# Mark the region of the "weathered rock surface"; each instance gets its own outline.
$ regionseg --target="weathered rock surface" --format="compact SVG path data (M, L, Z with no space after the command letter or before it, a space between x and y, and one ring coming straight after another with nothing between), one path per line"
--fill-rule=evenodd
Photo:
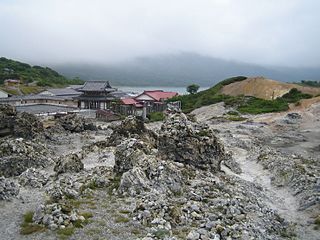
M66 130L72 132L82 132L88 130L94 131L98 129L97 128L92 122L87 122L89 121L75 114L69 114L65 116L64 116L59 119L59 124Z
M18 195L19 193L19 187L16 183L9 179L3 178L5 177L0 177L0 200L9 200L14 197Z
M191 165L197 168L210 169L216 171L220 170L220 162L230 156L226 155L222 144L221 144L207 125L196 123L189 121L185 115L181 113L177 113L168 117L167 119L161 127L158 142L158 148L161 158L179 162Z
M40 169L30 168L25 171L19 176L19 181L20 185L35 188L40 188L42 187L48 182L49 178L48 174L39 170Z
M43 136L44 129L42 124L39 120L35 115L23 112L18 114L15 110L15 108L9 105L4 105L0 104L0 137L11 135L15 137L21 137L27 139L32 139L36 137L40 137Z
M2 138L0 141L0 176L10 177L11 176L17 176L29 168L34 167L44 167L53 162L49 156L48 158L50 152L45 145L39 142L29 141L25 140L21 138L16 139L6 138Z
M113 131L109 139L109 146L116 146L120 144L124 140L128 138L138 138L143 140L149 144L154 145L156 144L156 140L157 136L154 132L146 128L143 121L139 118L134 116L128 116L127 118L122 121L120 125L116 124L110 126L110 127Z
M69 172L79 172L83 170L84 169L84 165L81 160L79 156L76 154L69 154L69 155L62 157L59 159L54 168L54 171L58 172L56 173L59 174Z

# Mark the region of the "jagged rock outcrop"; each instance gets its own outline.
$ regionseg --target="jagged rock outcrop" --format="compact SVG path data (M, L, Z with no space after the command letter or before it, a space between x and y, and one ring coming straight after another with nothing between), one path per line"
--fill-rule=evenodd
M70 114L60 118L58 122L65 130L72 132L82 132L88 130L93 131L97 130L97 127L91 122L87 122L89 121L75 114Z
M84 165L81 160L79 156L76 154L69 154L69 155L62 157L59 159L54 168L54 171L58 174L69 172L79 172L83 170L84 169Z
M117 173L123 173L130 170L131 169L135 166L140 167L145 167L149 160L150 160L150 156L152 152L152 148L148 144L143 141L133 138L132 138L124 140L121 144L120 144L116 147L115 156L115 164L114 168ZM154 151L156 151L155 148Z
M18 195L19 193L19 186L13 181L9 179L2 177L0 177L0 200L9 200L14 197Z
M44 167L52 163L52 159L49 157L50 152L45 145L39 142L27 141L21 138L16 139L6 138L2 138L0 141L0 176L10 177L11 176L17 176L29 168L34 167Z
M182 194L185 183L189 177L195 174L196 168L203 169L209 169L214 172L220 170L220 163L226 156L222 145L208 128L207 126L190 122L183 113L174 113L162 126L159 135L145 128L141 123L137 123L135 118L126 119L123 124L127 124L133 127L132 134L127 134L130 138L125 138L125 133L116 130L113 134L123 137L122 143L116 147L115 156L115 164L114 169L117 174L123 174L118 191L122 194L128 192L131 196L148 188L167 194ZM138 125L140 130L136 130ZM132 128L126 127L127 130Z
M42 137L44 133L44 130L43 125L35 115L29 113L23 112L22 113L18 113L16 120L15 118L14 135L16 137L21 137L27 139L32 139L38 137Z
M220 170L220 165L221 161L228 157L224 152L224 148L207 125L197 123L189 121L183 113L175 113L167 118L161 128L158 140L158 144L159 156L164 159L175 161L191 165L197 168L208 169L215 171Z
M43 137L44 129L42 124L36 116L25 112L19 113L16 112L14 107L7 105L0 105L0 137L11 135L15 137L21 137L27 139L32 139L36 137Z
M109 139L109 146L116 146L122 143L122 141L128 138L132 138L141 139L151 145L155 145L156 144L157 134L150 130L145 127L143 120L138 117L134 116L128 116L127 118L122 121L120 125L116 125L116 124L110 126L110 127L113 131Z

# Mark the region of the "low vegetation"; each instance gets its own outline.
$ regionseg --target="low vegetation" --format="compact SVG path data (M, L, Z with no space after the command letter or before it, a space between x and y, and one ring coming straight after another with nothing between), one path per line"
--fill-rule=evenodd
M320 87L320 81L307 80L303 80L299 83L296 83L303 86L316 87Z
M23 217L23 221L20 226L20 234L24 235L28 235L33 233L43 231L45 230L44 226L37 224L33 223L33 218L34 212L30 211L26 213L25 213Z
M1 57L0 60L0 84L3 84L5 79L17 79L21 80L23 84L27 84L33 82L34 82L39 86L64 86L70 84L81 84L84 82L78 78L72 79L68 79L57 72L47 67L35 66L31 66L28 64Z
M182 110L187 113L192 111L193 110L202 106L204 106L216 103L232 98L232 97L227 96L219 93L223 86L230 84L234 82L246 80L247 78L243 76L239 76L237 77L230 78L220 82L213 87L203 91L198 92L198 93L179 96L170 99L169 101L172 102L177 101L181 101L182 106Z
M225 86L234 82L243 81L247 77L239 76L224 80L213 87L204 91L198 93L174 97L169 101L181 101L182 106L182 110L187 113L192 111L197 108L208 105L214 104L220 102L224 102L228 106L236 107L235 108L238 112L243 113L256 114L272 112L279 112L289 110L289 103L297 103L299 100L311 98L312 96L308 94L304 94L295 88L291 89L289 93L286 94L281 97L274 100L270 100L260 99L255 97L237 96L231 96L225 95L220 93L220 90ZM244 120L234 116L230 116L230 120L239 121Z
M151 122L162 121L166 118L165 117L163 112L153 112L149 114L148 113L148 118L150 121Z

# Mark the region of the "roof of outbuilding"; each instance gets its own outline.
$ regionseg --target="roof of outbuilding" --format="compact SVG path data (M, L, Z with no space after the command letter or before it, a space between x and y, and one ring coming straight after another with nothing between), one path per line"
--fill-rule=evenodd
M53 94L51 95L57 96L74 95L78 95L82 94L80 92L70 88L59 88L55 89L49 89L43 92L39 93L41 95L48 95L44 93L47 91L51 93Z
M137 97L141 96L143 94L147 95L154 99L156 101L160 101L162 99L168 99L178 95L178 93L176 92L166 92L162 90L156 90L152 91L145 91L141 94L138 96Z
M134 104L138 103L135 99L131 98L124 98L126 99L121 99L121 102L125 105L134 105Z

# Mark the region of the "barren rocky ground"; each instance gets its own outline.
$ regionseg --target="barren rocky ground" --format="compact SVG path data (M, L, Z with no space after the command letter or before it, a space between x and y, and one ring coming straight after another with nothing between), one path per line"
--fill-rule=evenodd
M2 127L8 134L0 139L0 186L0 239L191 239L319 239L320 205L319 153L320 149L320 105L314 104L310 108L292 113L270 114L255 116L245 116L248 120L240 121L226 120L225 115L228 111L221 103L195 110L192 118L178 112L172 112L163 123L144 124L138 119L130 117L120 123L88 123L74 116L53 120L40 121L29 116L23 116L27 121L13 129L12 120L19 123L22 117L6 109L1 110Z

